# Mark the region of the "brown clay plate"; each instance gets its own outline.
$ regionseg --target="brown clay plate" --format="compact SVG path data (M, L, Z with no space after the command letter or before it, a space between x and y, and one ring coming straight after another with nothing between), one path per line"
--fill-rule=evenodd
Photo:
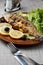
M12 38L9 36L1 35L0 33L0 39L1 39L7 42L11 42L18 45L32 45L35 44L33 45L38 44L41 42L37 40L17 40L13 38ZM27 14L27 12L22 12L25 13Z
M0 33L0 39L1 39L7 42L11 42L18 45L28 45L39 44L41 42L37 40L17 40L12 38L8 36L2 35Z

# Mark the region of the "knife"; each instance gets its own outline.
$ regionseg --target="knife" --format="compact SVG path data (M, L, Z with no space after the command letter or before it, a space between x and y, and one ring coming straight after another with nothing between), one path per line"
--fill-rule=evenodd
M21 65L29 65L24 58L24 57L19 49L15 47L16 46L12 43L8 43L7 46L10 48L11 52Z
M32 59L28 57L22 53L21 52L18 48L17 49L13 43L7 43L8 48L10 48L11 52L21 65L43 65L43 64L40 64L35 61Z

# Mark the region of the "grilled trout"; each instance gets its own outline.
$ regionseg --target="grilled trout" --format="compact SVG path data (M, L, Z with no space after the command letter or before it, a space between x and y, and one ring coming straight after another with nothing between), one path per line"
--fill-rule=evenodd
M7 22L11 24L14 29L21 31L24 33L29 33L27 34L32 35L36 37L39 37L40 35L37 30L35 26L28 20L27 20L22 16L21 16L16 13L12 14L8 14L4 15L4 17L6 21Z

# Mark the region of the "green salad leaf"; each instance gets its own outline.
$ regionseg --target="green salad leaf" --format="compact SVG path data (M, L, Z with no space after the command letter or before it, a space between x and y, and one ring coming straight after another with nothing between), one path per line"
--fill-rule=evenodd
M30 20L35 26L40 33L43 34L43 8L41 9L33 10L27 14L28 18L28 20Z
M30 12L27 13L29 14L24 14L21 12L20 11L19 15L24 16L24 17L32 22L40 33L43 34L43 8L38 8L38 9L30 11Z

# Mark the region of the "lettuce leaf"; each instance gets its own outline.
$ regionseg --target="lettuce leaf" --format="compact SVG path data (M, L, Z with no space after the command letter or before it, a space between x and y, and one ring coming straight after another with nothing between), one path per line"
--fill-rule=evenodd
M43 8L40 8L33 10L29 12L27 13L29 14L24 14L21 12L19 12L19 16L20 15L31 21L35 26L38 31L42 34L43 34Z

